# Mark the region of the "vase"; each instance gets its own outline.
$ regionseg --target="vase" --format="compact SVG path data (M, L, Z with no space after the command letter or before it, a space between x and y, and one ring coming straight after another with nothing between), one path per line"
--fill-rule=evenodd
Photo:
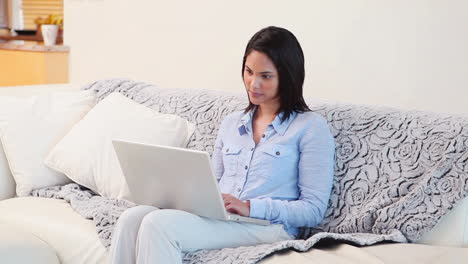
M41 25L41 30L43 38L44 44L47 46L52 46L56 44L57 37L58 33L58 25L57 25L43 24L45 25Z

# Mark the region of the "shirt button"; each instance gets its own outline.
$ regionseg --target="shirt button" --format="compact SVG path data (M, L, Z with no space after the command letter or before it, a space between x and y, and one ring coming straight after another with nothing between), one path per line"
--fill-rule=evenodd
M277 150L276 155L279 156L280 154L279 150L278 152Z
M248 168L247 164L245 167L245 170L249 169Z
M254 148L251 148L251 151L254 151Z
M265 134L264 135L263 133L262 138L265 138Z
M238 187L237 192L240 192L241 190L241 188L239 188Z

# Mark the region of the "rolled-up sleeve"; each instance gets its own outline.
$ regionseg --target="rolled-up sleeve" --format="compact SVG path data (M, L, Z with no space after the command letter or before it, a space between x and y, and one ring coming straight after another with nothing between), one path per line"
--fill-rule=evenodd
M319 224L322 220L325 214L330 196L333 181L334 173L335 142L325 119L321 117L312 120L309 128L304 130L304 133L299 143L300 157L298 167L298 178L299 198L296 200L280 200L269 198L258 198L250 199L250 216L257 218L269 220L274 223L281 223L290 227L313 227Z

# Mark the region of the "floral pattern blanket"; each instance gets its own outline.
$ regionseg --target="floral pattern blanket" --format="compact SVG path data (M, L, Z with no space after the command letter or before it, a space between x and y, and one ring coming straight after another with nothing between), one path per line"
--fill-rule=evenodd
M184 263L254 263L274 252L286 248L307 251L322 239L333 239L346 241L359 245L371 245L382 241L415 242L426 232L436 225L441 218L460 200L468 194L468 117L417 111L404 111L390 108L306 100L311 109L327 119L336 142L336 153L335 176L328 210L322 223L314 228L302 228L300 239L248 247L228 248L217 250L203 250L185 255ZM176 114L196 124L196 130L190 140L187 148L212 152L219 125L224 116L234 111L243 109L248 103L245 94L203 90L177 89L162 89L153 85L124 79L112 79L95 82L83 88L94 90L99 101L112 92L119 92L130 98L159 112ZM35 190L32 195L67 200L78 213L94 222L99 236L105 246L109 247L113 228L120 214L134 204L127 202L101 197L75 184Z

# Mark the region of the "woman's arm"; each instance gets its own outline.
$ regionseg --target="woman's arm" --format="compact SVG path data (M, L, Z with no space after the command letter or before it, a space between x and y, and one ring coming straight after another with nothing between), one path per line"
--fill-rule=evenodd
M212 155L212 164L214 172L215 175L218 182L219 182L224 172L224 168L223 164L222 155L223 142L222 139L224 135L224 128L226 120L226 117L221 123L219 128Z
M295 227L303 227L301 226L313 227L319 224L322 220L326 211L331 191L334 173L334 164L335 146L334 139L324 118L314 119L315 125L306 131L300 142L300 158L298 166L298 185L300 194L298 200L290 201L278 200L274 200L270 198L258 198L250 200L250 216L257 218L270 220L274 223L282 223L288 226Z

